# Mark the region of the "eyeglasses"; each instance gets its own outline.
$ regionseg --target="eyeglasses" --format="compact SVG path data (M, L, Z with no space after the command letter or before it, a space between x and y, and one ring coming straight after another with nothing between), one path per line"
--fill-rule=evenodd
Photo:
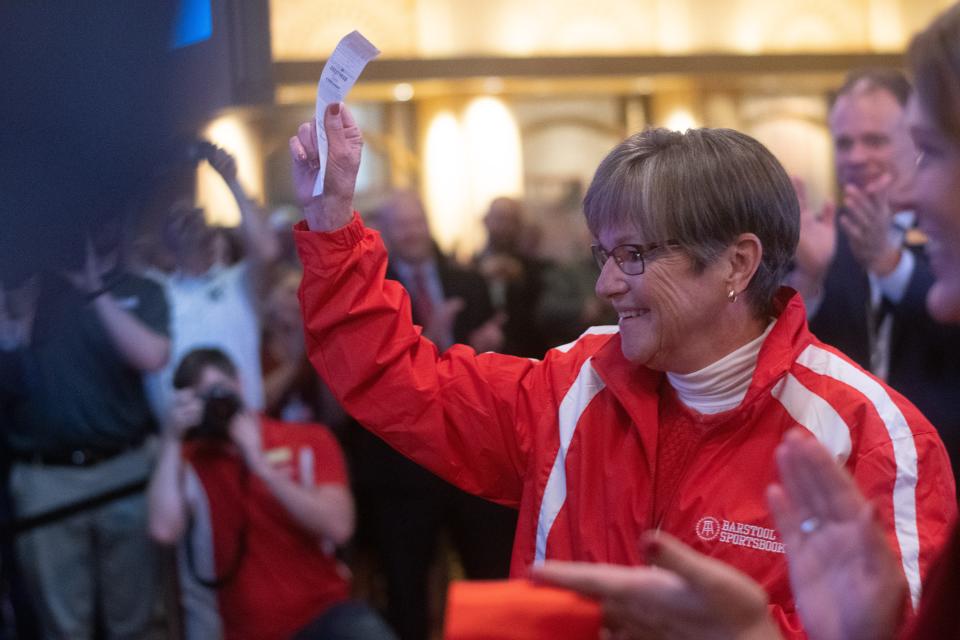
M627 275L642 275L645 270L645 263L644 256L656 250L671 248L677 248L681 246L680 242L675 240L669 240L664 242L651 243L644 245L627 244L618 246L609 251L597 244L592 245L591 250L598 267L602 270L608 259L612 257L619 268Z

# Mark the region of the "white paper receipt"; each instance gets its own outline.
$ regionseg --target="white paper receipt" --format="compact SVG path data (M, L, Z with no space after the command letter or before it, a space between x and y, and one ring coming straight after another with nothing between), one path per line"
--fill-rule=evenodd
M327 105L334 102L342 102L358 78L368 62L376 57L381 52L361 34L356 30L347 35L338 43L324 67L318 85L315 115L320 166L313 192L314 197L322 194L327 158L328 143L324 127L324 115Z

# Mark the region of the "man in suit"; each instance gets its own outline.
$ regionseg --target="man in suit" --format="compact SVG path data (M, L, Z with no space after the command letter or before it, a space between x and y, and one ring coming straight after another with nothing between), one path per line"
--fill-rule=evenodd
M474 265L487 281L495 307L505 314L503 353L527 357L542 358L547 349L555 345L546 343L544 329L537 314L544 287L544 273L550 265L536 256L537 228L525 222L521 201L507 197L497 197L491 202L483 220L487 235L487 244L474 258Z
M915 227L914 213L898 206L899 195L908 191L917 158L904 119L904 110L911 87L899 71L869 70L852 73L839 91L828 118L834 142L841 201L839 211L829 201L816 217L807 205L802 185L798 185L802 214L801 238L789 283L801 292L807 305L811 329L821 339L837 347L913 401L939 430L957 471L960 466L960 362L960 330L937 325L926 312L925 299L933 279L924 247L926 240Z
M427 640L430 630L428 574L435 559L440 530L447 529L469 579L507 578L517 512L458 490L404 457L365 430L357 429L353 434L358 506L362 531L375 546L386 580L388 601L387 618L402 640ZM377 210L376 223L390 252L387 277L400 281L411 295L413 320L442 352L456 343L467 344L479 352L497 350L503 344L502 319L495 313L484 278L444 257L432 238L422 202L412 192L396 192Z
M410 192L400 191L391 195L378 211L378 227L389 250L390 260L388 277L399 280L410 293L413 305L413 320L424 328L424 333L442 352L457 342L468 344L480 352L499 349L502 344L502 334L499 330L500 320L495 315L488 289L483 279L478 273L464 268L442 255L431 235L423 205L418 196Z

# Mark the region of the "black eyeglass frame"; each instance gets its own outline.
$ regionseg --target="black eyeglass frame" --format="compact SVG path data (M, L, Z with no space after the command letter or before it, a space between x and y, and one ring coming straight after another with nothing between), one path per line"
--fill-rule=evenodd
M629 244L620 245L608 251L598 244L591 245L591 251L598 268L602 270L608 259L612 257L620 270L627 275L642 275L645 271L645 261L644 256L657 250L671 248L679 248L683 245L678 240L668 240L661 242L654 242L643 245ZM628 268L623 265L631 265L639 263L639 270L634 270L632 266Z

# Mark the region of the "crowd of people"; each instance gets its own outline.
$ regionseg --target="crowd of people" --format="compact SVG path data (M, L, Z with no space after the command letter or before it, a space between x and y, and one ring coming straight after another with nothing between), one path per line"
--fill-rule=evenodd
M517 511L468 494L419 467L364 430L342 406L308 361L297 291L302 273L287 226L274 227L238 181L235 160L226 149L201 141L191 145L187 165L167 168L142 198L147 216L164 200L158 219L116 218L82 228L83 248L72 270L41 271L3 282L0 304L0 370L4 427L3 454L9 473L6 514L29 524L6 549L3 565L6 598L16 605L4 624L47 637L144 637L161 629L157 601L177 609L174 624L188 638L289 636L313 622L312 638L333 632L314 620L325 611L335 620L357 620L365 636L425 640L438 628L437 604L452 568L445 550L450 545L465 576L475 579L507 578ZM527 225L517 200L495 199L488 215L491 241L473 264L461 265L443 254L431 236L423 204L412 192L395 192L368 214L391 246L390 277L405 284L414 299L413 317L442 349L462 341L479 350L531 356L544 349L536 317L543 262L523 253L513 237ZM177 180L197 162L210 163L233 194L242 217L237 229L212 226ZM390 628L362 602L347 598L355 590L377 602ZM303 564L317 569L314 581L289 578ZM349 577L351 563L367 567L355 589ZM278 612L272 601L280 589L290 609ZM592 304L588 291L566 304ZM172 560L157 552L157 546L175 548ZM289 564L282 572L263 563Z
M758 141L730 129L644 130L620 142L601 162L582 202L592 245L593 277L578 257L564 264L537 254L536 229L517 198L495 198L483 219L488 242L466 265L444 254L433 238L424 204L414 191L390 192L375 210L356 212L352 202L364 139L347 106L336 103L290 138L293 182L303 217L294 226L274 225L240 183L231 153L207 142L192 144L189 163L209 162L229 188L242 214L237 230L212 226L187 189L150 185L166 198L153 226L119 215L79 226L75 251L59 266L0 278L0 413L4 475L0 638L295 638L425 640L437 632L437 603L453 572L471 579L530 579L602 602L603 623L613 638L960 638L960 547L956 482L960 448L960 5L952 6L914 39L909 52L912 80L893 70L854 71L838 90L829 112L840 200L813 211L802 184ZM329 145L322 196L313 196L319 166L317 126L324 127Z

